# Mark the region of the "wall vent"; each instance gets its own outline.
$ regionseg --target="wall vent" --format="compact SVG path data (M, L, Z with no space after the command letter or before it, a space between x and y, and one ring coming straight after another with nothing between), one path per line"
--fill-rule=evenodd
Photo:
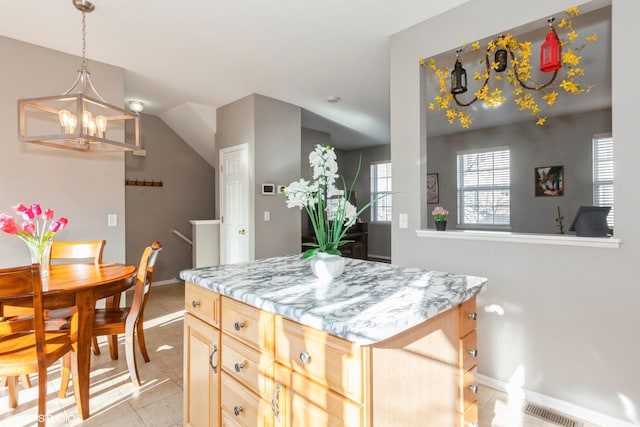
M523 406L523 413L530 415L560 426L567 427L583 427L583 422L572 419L560 413L545 407L530 403L531 402L525 402Z

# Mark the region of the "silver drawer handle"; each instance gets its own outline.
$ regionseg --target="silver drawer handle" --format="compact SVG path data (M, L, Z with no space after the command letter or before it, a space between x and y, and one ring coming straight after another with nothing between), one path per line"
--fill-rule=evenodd
M302 352L301 354L300 352L299 358L300 362L304 365L309 364L311 361L311 357L309 353L307 352Z
M235 322L234 324L234 328L236 331L240 331L245 325L245 323L243 322Z
M240 372L245 368L245 363L243 362L241 363L235 363L234 367L235 371L239 373Z
M209 363L214 373L217 373L217 362L216 365L213 365L213 360L214 356L216 356L218 350L217 345L214 344L213 346L213 350L210 355L209 358Z
M192 303L191 302L193 308L195 308L199 307L201 303L200 302L200 301L193 300Z
M468 350L468 353L475 358L476 358L478 354L478 350L476 349L471 349L473 350Z
M476 312L472 312L467 314L467 317L472 320L477 320L477 314Z
M274 395L271 402L271 408L272 412L274 415L277 422L280 422L279 398L280 390L280 384L276 384L275 389Z
M475 394L479 393L478 392L478 385L473 385L469 387L469 390Z
M238 416L244 411L244 408L241 406L234 406L233 410L235 415Z

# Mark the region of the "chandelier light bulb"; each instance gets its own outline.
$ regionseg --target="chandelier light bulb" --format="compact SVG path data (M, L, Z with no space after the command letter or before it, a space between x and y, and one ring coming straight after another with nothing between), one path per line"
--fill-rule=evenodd
M67 122L66 129L66 133L71 134L75 132L75 129L77 125L77 119L75 115L70 114L68 119Z
M98 133L98 137L104 138L104 134L106 130L107 126L107 120L105 116L95 116L95 122Z

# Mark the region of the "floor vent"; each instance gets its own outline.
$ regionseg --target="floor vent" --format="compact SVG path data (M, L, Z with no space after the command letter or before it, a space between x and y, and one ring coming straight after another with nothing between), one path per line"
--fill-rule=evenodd
M583 427L583 422L572 419L560 413L545 407L526 402L525 401L523 408L524 413L558 425L566 427Z

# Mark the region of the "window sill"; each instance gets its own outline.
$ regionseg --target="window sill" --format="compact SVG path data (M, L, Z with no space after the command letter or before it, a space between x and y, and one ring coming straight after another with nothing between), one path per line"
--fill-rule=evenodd
M572 235L539 234L529 233L520 233L489 231L467 230L435 231L437 230L415 230L418 237L466 240L503 242L512 243L538 244L549 245L590 247L599 248L619 248L622 240L612 237L599 238L593 237L579 237Z

